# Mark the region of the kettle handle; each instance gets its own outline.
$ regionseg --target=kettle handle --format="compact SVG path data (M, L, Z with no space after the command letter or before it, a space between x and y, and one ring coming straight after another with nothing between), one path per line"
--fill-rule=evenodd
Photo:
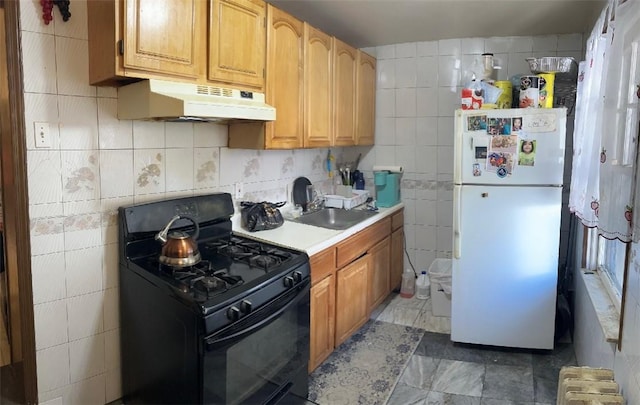
M192 222L195 227L195 231L192 237L194 241L198 239L199 233L199 226L197 222L192 217L185 215L175 215L168 223L155 237L155 239L160 241L163 243L167 243L167 235L171 226L176 221L181 218L186 219Z

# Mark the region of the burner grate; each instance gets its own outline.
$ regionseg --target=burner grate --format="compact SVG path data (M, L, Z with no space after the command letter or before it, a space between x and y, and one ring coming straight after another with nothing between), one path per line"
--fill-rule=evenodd
M268 270L282 264L292 257L291 253L285 251L277 248L267 247L262 242L246 240L232 236L228 239L224 239L208 242L205 246L206 249L212 250L222 255L245 262L250 266L264 270Z
M190 280L191 287L200 292L207 295L208 297L214 294L224 291L228 290L228 284L223 280L217 277L213 276L201 276Z

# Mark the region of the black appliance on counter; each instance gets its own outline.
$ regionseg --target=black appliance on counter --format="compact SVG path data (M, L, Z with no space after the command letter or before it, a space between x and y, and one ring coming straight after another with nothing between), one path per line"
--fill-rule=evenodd
M227 192L167 200L119 208L119 250L122 386L124 403L243 404L308 403L309 311L310 267L306 253L257 241L233 233L230 219L234 212L231 196ZM201 258L194 266L172 267L159 263L162 244L155 237L175 215L186 216L174 221L171 231L193 236L199 229L198 248Z

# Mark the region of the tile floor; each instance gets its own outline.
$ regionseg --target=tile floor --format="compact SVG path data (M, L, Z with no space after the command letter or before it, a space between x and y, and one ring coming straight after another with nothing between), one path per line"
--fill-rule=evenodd
M452 343L449 338L450 318L432 316L430 300L405 299L394 293L371 316L376 320L406 325L425 329L425 334L402 373L386 405L428 404L483 405L555 405L558 373L563 365L577 365L572 343L566 339L557 344L553 351L513 349Z

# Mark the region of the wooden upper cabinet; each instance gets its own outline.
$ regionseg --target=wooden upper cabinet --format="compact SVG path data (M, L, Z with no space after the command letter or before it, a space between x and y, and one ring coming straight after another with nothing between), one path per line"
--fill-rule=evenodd
M305 94L304 98L305 106L304 147L324 147L331 146L333 141L333 122L332 107L333 103L332 96L333 74L332 58L333 44L331 36L305 23L305 42L306 46L305 59Z
M193 81L203 76L206 51L206 3L200 0L125 0L121 1L88 1L87 7L89 50L89 82L94 85L114 85L126 82L128 78L157 78L186 80Z
M333 39L334 49L334 89L333 103L334 113L334 146L350 146L355 145L356 138L355 133L356 78L356 68L357 50L334 37Z
M281 10L269 5L267 13L267 85L265 94L267 103L276 108L276 121L266 123L266 147L271 149L292 148L299 148L303 146L304 98L304 23Z
M376 59L362 51L358 51L357 64L357 87L356 110L356 145L373 145L375 139L374 135L375 125L375 105L376 83Z
M200 74L205 39L203 35L206 31L201 17L205 11L205 4L199 0L125 0L126 11L124 22L125 35L124 46L124 68L141 69L164 73L168 73L193 78L197 78Z
M227 83L260 91L264 91L265 45L266 32L265 25L265 3L261 0L209 0L209 54L207 79L219 83ZM174 0L164 0L170 3ZM151 2L156 0L146 0Z

